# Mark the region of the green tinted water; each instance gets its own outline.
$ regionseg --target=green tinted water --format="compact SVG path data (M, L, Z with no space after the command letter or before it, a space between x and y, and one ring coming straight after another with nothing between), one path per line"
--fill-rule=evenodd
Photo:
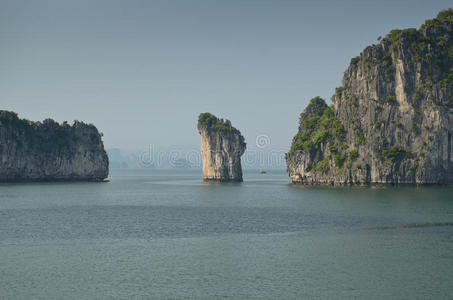
M303 298L428 299L448 299L453 297L453 187L366 187L340 188L291 186L285 172L272 172L263 175L247 171L243 184L201 184L199 171L114 171L109 183L40 183L0 185L0 299L139 299L143 298L164 299L299 299Z

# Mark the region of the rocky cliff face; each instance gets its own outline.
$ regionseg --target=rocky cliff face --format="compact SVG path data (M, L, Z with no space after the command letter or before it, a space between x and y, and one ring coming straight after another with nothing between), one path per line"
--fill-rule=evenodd
M342 86L338 88L332 98L333 105L329 106L320 98L314 98L301 116L299 130L293 141L290 152L286 156L288 173L294 183L311 184L348 184L393 183L440 184L453 183L452 135L453 131L453 9L441 12L435 19L427 21L420 29L394 30L376 45L367 47L358 57L353 58L343 77Z
M0 181L39 181L82 180L99 181L105 179L108 175L108 158L103 145L100 134L94 125L89 125L82 122L75 121L72 126L66 123L60 124L50 119L39 122L34 122L18 118L17 114L9 111L0 111Z
M242 171L240 159L246 148L246 144L243 137L239 131L231 125L231 121L216 118L215 116L209 113L203 113L199 115L198 126L198 130L201 136L202 173L204 181L242 181Z

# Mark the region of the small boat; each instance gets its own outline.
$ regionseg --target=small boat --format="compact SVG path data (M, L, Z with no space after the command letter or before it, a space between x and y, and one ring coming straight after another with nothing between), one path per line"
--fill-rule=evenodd
M261 169L260 174L266 174L267 172L263 170L262 171Z

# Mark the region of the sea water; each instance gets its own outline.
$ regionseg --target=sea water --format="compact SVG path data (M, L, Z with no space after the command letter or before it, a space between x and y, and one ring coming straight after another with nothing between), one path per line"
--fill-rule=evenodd
M217 184L203 184L199 170L112 170L109 183L36 183L0 184L0 299L302 299L311 298L336 299L453 299L453 187L376 186L372 187L308 187L291 185L285 171L271 171L264 175L256 171L245 171L243 183Z

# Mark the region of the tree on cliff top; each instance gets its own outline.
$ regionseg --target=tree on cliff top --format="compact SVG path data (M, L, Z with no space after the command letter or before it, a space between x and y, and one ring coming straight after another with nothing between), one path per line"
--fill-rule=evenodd
M233 127L230 121L217 118L216 116L208 112L204 113L200 113L198 120L198 124L205 127L209 130L213 131L232 132L236 132L240 134L239 130Z

